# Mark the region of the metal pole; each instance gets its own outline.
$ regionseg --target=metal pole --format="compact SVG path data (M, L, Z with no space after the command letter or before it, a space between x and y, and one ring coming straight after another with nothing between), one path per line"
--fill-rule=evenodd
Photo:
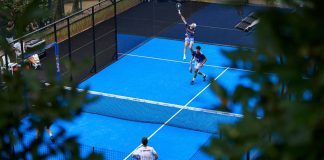
M60 3L61 14L60 12L60 18L62 18L65 13L65 11L64 7L65 9L63 0L60 0L59 4Z
M48 0L48 9L51 10L52 10L52 0Z
M97 73L96 60L96 43L95 28L95 20L94 13L95 15L94 10L94 6L92 6L91 10L92 8L92 33L93 37L92 35L93 41L93 63L94 63L93 65L94 73Z
M115 31L115 60L118 60L118 56L117 51L118 53L118 48L117 43L118 45L117 40L118 40L117 35L117 5L116 7L117 3L116 0L114 0L114 21L115 25L114 23Z
M67 20L68 34L68 50L69 54L68 52L69 56L69 62L72 63L72 55L71 40L70 25L70 19L68 16ZM70 80L71 82L73 80L72 75L72 71L71 69Z
M54 24L54 34L55 42L57 42L57 27L55 22Z
M80 0L80 9L82 10L83 9L82 4L82 0Z
M59 55L59 48L58 43L55 42L54 45L55 58L56 64L56 80L58 83L61 79L60 74L60 64L59 60L60 62Z

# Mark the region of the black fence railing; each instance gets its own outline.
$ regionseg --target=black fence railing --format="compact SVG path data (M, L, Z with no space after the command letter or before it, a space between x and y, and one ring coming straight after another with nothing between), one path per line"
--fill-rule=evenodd
M62 19L58 20L14 40L11 44L16 51L16 55L9 55L6 53L3 54L2 63L2 69L6 69L13 72L17 69L25 64L25 66L35 69L32 65L35 60L33 55L37 55L41 65L37 69L40 80L47 80L48 78L47 73L55 72L55 63L56 61L53 48L47 46L55 41L59 46L59 61L62 80L66 80L80 82L118 59L117 48L117 17L116 15L140 3L140 0L129 3L125 0L104 0L89 8L81 10ZM75 68L65 65L65 62L69 62L76 67ZM117 12L117 5L119 10Z

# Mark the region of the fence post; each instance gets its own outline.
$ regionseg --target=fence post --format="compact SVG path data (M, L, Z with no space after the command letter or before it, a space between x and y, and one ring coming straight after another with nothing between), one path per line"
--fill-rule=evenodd
M117 3L116 0L114 0L114 23L115 27L114 25L115 31L115 60L118 60L118 48L117 43L118 45L117 40L117 5L116 7Z
M91 9L92 11L92 33L93 37L92 35L93 41L93 63L94 63L93 65L94 73L97 73L96 54L96 43L95 28L95 18L94 14L95 14L94 10L94 6L93 5Z
M69 62L72 63L72 55L71 40L70 25L70 17L68 17L67 20L68 34L68 50L69 54L68 52L69 56ZM72 82L73 81L72 70L69 72L71 72L70 75L70 81Z
M55 22L54 24L54 39L56 43L57 41L57 27Z

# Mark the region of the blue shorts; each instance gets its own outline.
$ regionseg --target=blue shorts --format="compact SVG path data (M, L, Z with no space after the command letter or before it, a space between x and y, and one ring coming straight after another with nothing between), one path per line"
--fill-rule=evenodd
M185 42L192 43L194 43L194 38L192 37L188 38L190 37L186 37L185 40Z

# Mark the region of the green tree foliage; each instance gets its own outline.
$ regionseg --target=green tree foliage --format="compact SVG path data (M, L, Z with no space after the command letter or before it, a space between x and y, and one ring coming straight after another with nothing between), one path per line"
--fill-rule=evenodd
M224 53L233 60L233 66L237 67L241 62L250 69L256 71L250 73L244 77L249 79L255 84L259 86L259 89L241 85L237 87L232 95L222 92L218 92L221 96L224 102L228 102L240 104L244 107L244 118L236 124L232 125L223 125L219 128L223 134L222 139L213 139L209 147L205 148L208 153L217 158L234 159L241 159L247 151L251 150L258 151L254 156L252 151L251 157L262 159L323 159L324 143L324 73L323 69L324 61L324 33L323 29L324 23L323 0L281 0L290 7L287 9L280 9L272 7L258 13L260 19L260 23L256 31L256 48L252 50L248 49L240 49L232 53ZM215 82L213 88L217 91L224 91L224 88ZM261 117L257 118L257 110L262 110L265 114ZM257 103L248 103L255 99ZM249 53L253 55L248 58Z
M64 127L57 123L58 130L54 135L56 141L54 145L47 139L42 138L46 126L57 121L72 121L75 117L79 115L84 105L94 101L96 99L86 96L86 91L81 92L76 89L77 85L73 83L57 82L53 75L47 75L54 78L49 80L50 85L45 85L39 81L35 72L31 70L26 70L23 65L20 69L13 74L7 71L2 71L0 78L0 159L45 159L51 156L62 156L68 159L80 159L80 154L79 145L76 140L77 137L67 137ZM39 8L41 0L32 0L28 1L22 0L2 0L0 6L1 33L0 40L0 50L8 54L9 56L14 57L14 52L2 33L7 30L7 21L14 21L14 27L12 31L17 38L25 34L26 25L35 20L43 18L48 12ZM36 138L36 128L40 130L39 138ZM89 158L94 159L101 158L91 154ZM63 85L72 87L68 90Z

